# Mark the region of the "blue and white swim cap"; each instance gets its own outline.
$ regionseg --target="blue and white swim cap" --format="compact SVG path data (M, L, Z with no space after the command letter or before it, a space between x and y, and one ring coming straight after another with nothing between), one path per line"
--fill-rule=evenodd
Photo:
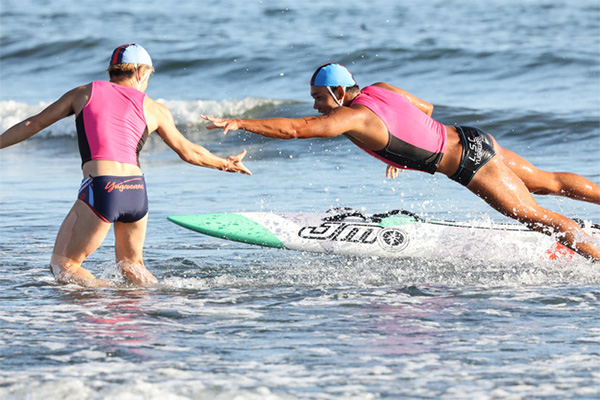
M313 75L310 81L310 86L336 86L349 87L356 86L357 84L349 70L344 66L337 63L329 63L319 67Z
M141 65L147 65L152 66L152 61L147 51L141 46L134 43L125 44L120 46L113 51L110 61L110 65L126 63L136 64Z

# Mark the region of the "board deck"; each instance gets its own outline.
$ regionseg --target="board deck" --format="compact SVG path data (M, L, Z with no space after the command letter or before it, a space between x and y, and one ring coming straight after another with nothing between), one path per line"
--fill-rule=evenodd
M351 209L334 209L324 213L292 212L288 213L254 212L199 214L167 217L170 221L191 230L223 239L267 247L313 252L368 257L372 256L394 258L431 258L467 256L471 258L529 259L536 258L568 260L573 257L574 253L548 236L529 230L521 224L476 224L439 220L425 220L414 214L403 210L397 210L383 214L366 215ZM596 225L583 228L589 234L600 240L600 231Z

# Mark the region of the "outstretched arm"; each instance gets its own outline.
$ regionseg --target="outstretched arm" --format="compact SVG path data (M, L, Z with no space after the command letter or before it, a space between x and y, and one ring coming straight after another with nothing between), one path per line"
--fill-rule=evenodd
M72 90L63 95L62 97L50 105L38 114L28 118L13 126L4 132L0 137L0 149L8 147L21 142L36 134L47 127L64 118L75 113L74 104L78 96L82 90L86 90L84 86Z
M229 119L210 117L202 114L202 118L207 120L212 123L206 126L207 129L223 129L223 135L230 131L241 129L267 137L279 139L295 139L324 138L336 136L349 132L361 129L364 120L361 113L346 107L341 107L328 114L321 116L305 117L296 119L282 118L252 119Z
M165 143L178 154L180 158L184 161L194 165L236 173L241 173L251 175L251 172L243 165L242 160L246 154L246 150L235 156L231 156L224 158L215 155L205 148L190 141L176 128L171 112L163 105L149 99L150 115L155 121L149 123L149 130L153 127L152 123L156 126L156 130Z

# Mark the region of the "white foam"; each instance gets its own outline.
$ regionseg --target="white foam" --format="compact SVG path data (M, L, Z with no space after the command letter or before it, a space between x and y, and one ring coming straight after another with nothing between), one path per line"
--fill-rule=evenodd
M38 114L51 103L43 102L33 105L11 101L0 101L0 132L2 132L25 119ZM74 121L74 117L69 117L60 121L45 129L37 135L41 137L64 136L74 136L76 131Z
M203 125L207 122L201 118L202 114L219 117L251 116L290 102L281 100L261 98L246 98L233 100L215 101L201 100L189 101L158 99L157 101L167 106L171 111L177 125ZM40 112L51 103L41 102L37 104L28 104L9 100L0 102L0 131L2 132L14 125ZM68 117L52 125L35 136L41 137L68 136L72 137L77 136L73 117Z
M171 111L177 124L203 124L207 121L201 118L201 114L217 117L239 117L247 114L251 114L255 111L264 108L275 108L287 102L279 100L260 98L246 98L244 99L239 99L219 101L208 101L204 100L188 101L158 99L157 101L168 107Z
M11 101L0 101L0 130L3 131L7 129L30 116L35 115L48 106L49 103L41 102L36 105L31 105L10 100Z

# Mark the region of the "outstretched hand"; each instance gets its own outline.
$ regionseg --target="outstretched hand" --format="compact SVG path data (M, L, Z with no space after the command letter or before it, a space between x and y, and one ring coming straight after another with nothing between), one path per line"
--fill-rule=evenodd
M227 132L231 130L231 131L238 130L239 128L237 120L233 119L227 119L211 117L205 115L201 115L201 119L202 118L212 123L205 127L210 130L215 129L223 129L223 135L227 134Z
M249 170L243 165L242 160L245 156L247 152L246 149L236 156L230 156L226 158L228 165L226 171L234 173L241 173L249 175L252 175L251 171Z

